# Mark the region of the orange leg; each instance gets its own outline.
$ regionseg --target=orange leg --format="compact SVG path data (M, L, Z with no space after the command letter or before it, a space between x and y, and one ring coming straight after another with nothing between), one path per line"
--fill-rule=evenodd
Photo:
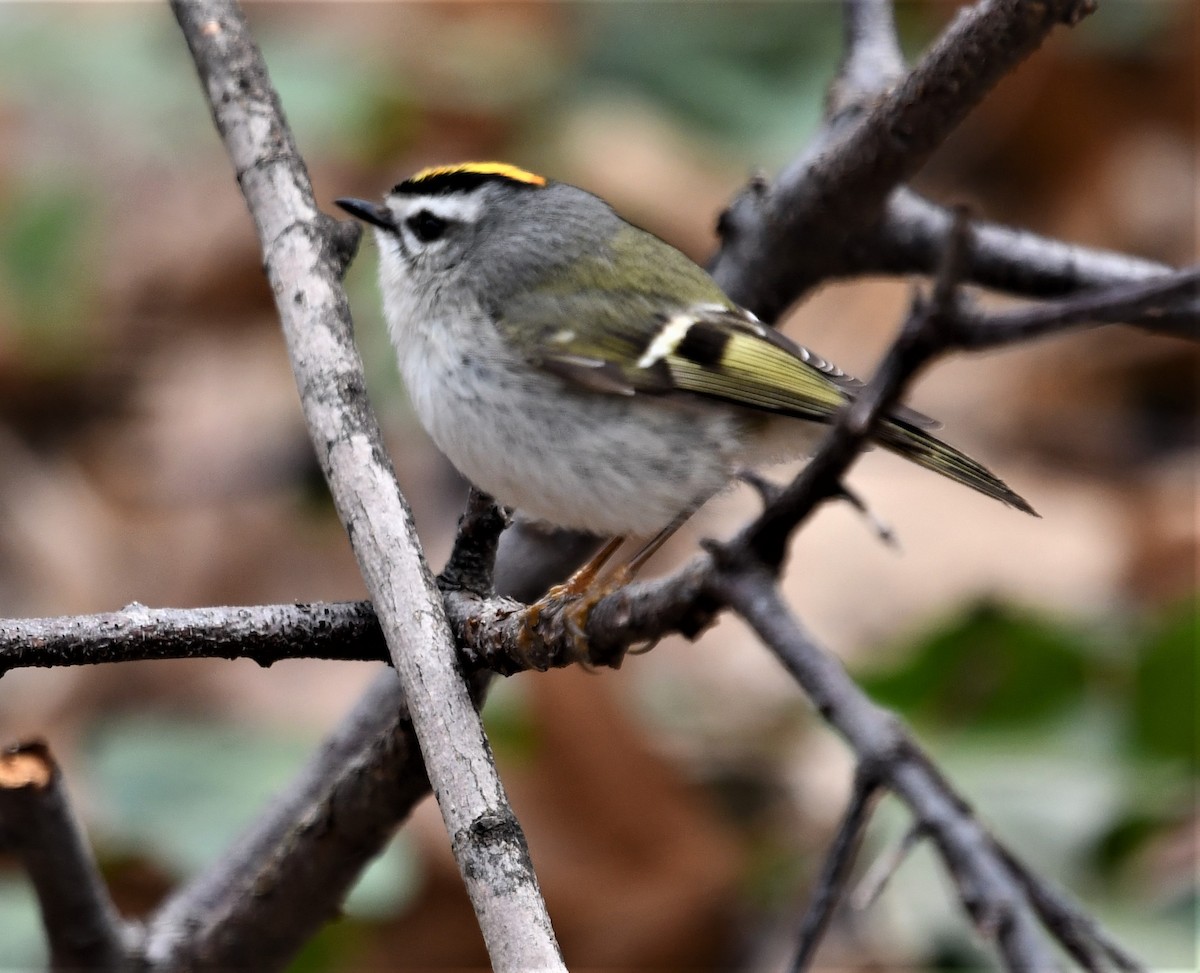
M621 570L622 575L621 582L632 580L645 565L694 513L696 508L692 507L680 514L642 547Z
M603 568L624 543L624 537L617 536L607 541L595 555L562 584L552 587L542 600L580 595L591 589Z

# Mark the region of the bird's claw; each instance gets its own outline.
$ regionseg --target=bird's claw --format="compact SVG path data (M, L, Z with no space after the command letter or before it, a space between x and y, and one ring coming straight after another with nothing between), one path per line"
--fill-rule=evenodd
M562 655L567 664L574 663L592 671L596 668L586 631L591 613L597 603L632 580L628 566L620 566L604 579L589 578L587 587L581 590L574 584L575 578L553 587L540 599L526 608L522 621L522 630L518 638L518 658L530 668L544 670L555 664L549 651L549 643L556 640L554 629L560 628L560 638L567 643Z

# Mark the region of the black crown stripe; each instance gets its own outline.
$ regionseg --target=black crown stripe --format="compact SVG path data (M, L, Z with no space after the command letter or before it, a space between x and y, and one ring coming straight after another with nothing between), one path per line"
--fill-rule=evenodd
M431 168L424 170L396 185L392 190L392 194L412 195L445 195L469 192L487 183L500 182L525 189L543 188L546 183L545 178L516 167L501 163L475 163L460 166Z

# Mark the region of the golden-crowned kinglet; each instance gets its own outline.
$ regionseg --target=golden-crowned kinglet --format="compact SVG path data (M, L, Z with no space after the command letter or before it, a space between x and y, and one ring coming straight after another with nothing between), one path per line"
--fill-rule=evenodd
M784 337L729 300L705 271L667 243L621 219L605 201L579 188L500 163L473 163L424 170L395 186L381 204L340 198L337 205L376 228L384 311L415 412L439 448L471 483L534 519L599 534L649 536L672 524L726 486L738 469L802 456L861 385L831 364ZM1032 507L983 466L925 431L936 423L908 409L898 409L880 426L876 441L897 454L1026 512Z

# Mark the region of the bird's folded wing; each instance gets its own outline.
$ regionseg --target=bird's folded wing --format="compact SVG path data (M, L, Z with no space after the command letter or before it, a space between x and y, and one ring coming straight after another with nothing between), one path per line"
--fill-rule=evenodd
M529 361L566 380L597 391L626 395L675 393L697 395L755 410L825 422L863 387L863 383L735 307L706 304L665 312L654 295L582 292L566 296L534 294L522 299L498 325ZM895 415L920 428L936 428L937 422L912 410L900 408Z

